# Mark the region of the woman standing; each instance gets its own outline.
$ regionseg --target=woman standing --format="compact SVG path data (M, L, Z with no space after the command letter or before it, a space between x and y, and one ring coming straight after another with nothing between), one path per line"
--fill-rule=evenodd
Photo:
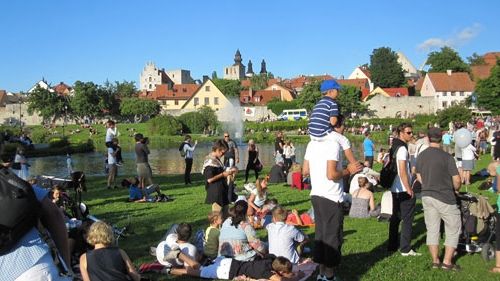
M228 197L228 187L226 178L229 176L234 174L236 170L232 168L225 172L224 166L220 159L228 149L223 140L217 140L212 147L212 151L205 160L203 165L202 172L205 178L205 188L207 193L205 203L208 204L212 204L212 209L220 209L223 215L223 218L227 217L228 206L229 202Z
M469 145L463 148L462 149L462 168L463 172L462 177L462 181L465 185L469 185L470 183L470 173L474 168L475 162L476 148L471 144L469 144Z
M292 158L291 160L292 154L292 150L291 141L286 141L284 146L283 147L283 152L285 168L285 171L287 174L292 164Z
M249 171L252 170L255 172L255 177L257 181L259 173L258 172L255 165L259 164L259 158L258 160L259 153L258 148L257 148L253 139L250 139L248 143L247 152L248 150L248 160L245 172L245 184L249 182L248 181Z
M15 169L16 171L17 176L23 179L23 180L27 180L29 176L29 165L27 161L27 159L24 154L25 153L24 148L18 146L14 160L14 163L19 163L14 165L14 166L19 169Z

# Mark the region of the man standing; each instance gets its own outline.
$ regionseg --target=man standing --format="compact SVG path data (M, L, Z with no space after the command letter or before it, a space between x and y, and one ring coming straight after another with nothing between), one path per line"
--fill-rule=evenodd
M228 148L224 155L224 165L226 168L230 168L235 167L238 162L239 164L239 154L237 144L230 138L230 134L228 132L224 132L224 141L226 145Z
M402 123L396 130L398 138L394 138L392 144L390 154L391 159L396 159L397 173L391 188L393 200L393 213L390 220L388 249L391 253L399 248L402 256L417 256L421 254L411 249L412 227L414 216L416 201L411 185L411 177L409 155L407 147L407 143L412 139L413 134L412 125L408 123ZM398 244L398 231L400 222L402 222L400 240Z
M432 267L437 268L441 267L446 270L456 270L460 268L451 262L457 246L461 228L461 215L456 203L455 193L459 191L461 184L461 179L453 157L448 153L440 149L441 135L441 130L438 128L429 128L428 135L430 143L429 147L419 155L416 166L417 178L422 184L422 202L427 233L427 243L432 259ZM445 246L445 251L443 262L440 262L439 255L440 224L442 219L444 222L446 239L444 244Z
M316 280L325 281L337 280L333 269L341 263L341 248L343 240L343 212L342 205L344 201L343 182L343 177L357 172L358 170L355 165L349 163L347 171L342 169L342 157L340 145L335 141L330 140L322 142L314 141L309 141L304 158L303 171L303 176L310 176L312 189L310 194L315 216L315 236L313 258L315 262L320 264L319 274Z
M448 153L451 154L452 152L451 144L452 142L452 136L447 130L443 136L442 135L443 146L443 150Z
M372 168L373 164L374 156L374 144L372 140L370 138L370 132L366 132L365 134L365 138L363 144L365 160L365 164L367 161L368 165L368 168Z
M137 172L140 182L139 187L142 189L147 186L152 184L152 172L148 160L148 156L150 152L147 145L149 142L148 138L144 138L142 134L139 133L135 135L136 144L135 146L136 162Z
M189 185L192 183L191 180L191 175L190 175L192 167L193 161L193 154L197 144L197 141L195 141L194 145L191 145L191 141L192 139L190 135L186 135L183 147L184 156L185 160L185 171L184 175L185 185Z

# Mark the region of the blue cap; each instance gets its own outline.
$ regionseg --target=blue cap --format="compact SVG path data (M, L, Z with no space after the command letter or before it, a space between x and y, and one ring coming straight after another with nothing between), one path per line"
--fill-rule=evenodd
M320 89L321 93L325 93L330 90L336 89L337 90L341 90L342 87L341 86L336 80L324 80L321 84Z

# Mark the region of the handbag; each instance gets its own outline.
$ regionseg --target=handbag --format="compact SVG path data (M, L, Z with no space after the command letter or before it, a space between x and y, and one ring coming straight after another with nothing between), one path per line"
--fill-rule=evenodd
M260 159L257 158L257 160L255 164L255 170L258 172L262 171L263 167L262 162L261 163Z

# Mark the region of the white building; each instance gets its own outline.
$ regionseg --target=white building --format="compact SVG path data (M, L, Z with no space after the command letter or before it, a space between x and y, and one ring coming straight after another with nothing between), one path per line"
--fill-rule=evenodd
M234 62L235 62L233 65L225 67L224 70L224 76L223 74L224 79L236 80L240 80L245 78L246 77L245 72L245 67L242 63L242 58L239 50L237 50L235 54Z
M172 80L174 84L190 84L194 83L189 70L178 69L180 70L169 70L165 71L168 77Z
M475 84L470 78L469 74L465 72L459 72L453 73L450 69L445 73L428 73L425 77L422 85L421 92L421 97L434 97L435 105L436 110L440 110L459 103L462 102L474 92Z
M366 66L359 66L358 68L357 66L349 76L348 79L366 79L368 80L369 88L370 92L374 90L374 85L372 81L371 80L371 74L369 70Z
M155 91L156 85L165 84L169 84L173 85L174 83L167 75L164 69L158 69L153 62L148 62L144 68L140 75L140 91Z
M405 55L401 52L397 52L398 60L397 58L398 63L400 63L404 72L405 77L409 78L414 77L418 77L418 73L416 68L415 67Z

